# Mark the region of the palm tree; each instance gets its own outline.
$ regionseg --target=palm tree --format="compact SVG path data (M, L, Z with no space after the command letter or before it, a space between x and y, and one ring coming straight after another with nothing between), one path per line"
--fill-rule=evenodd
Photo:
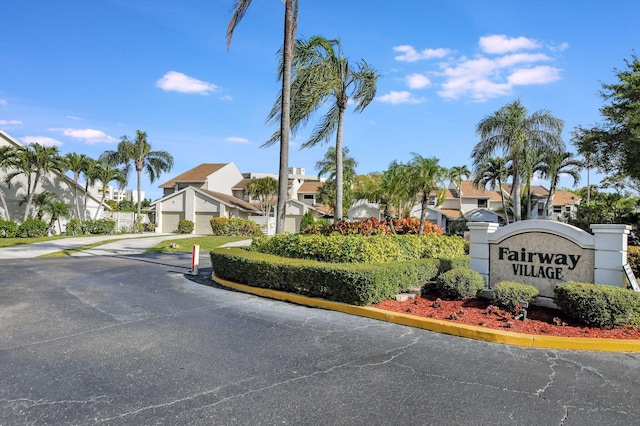
M449 169L449 178L454 185L459 194L460 191L461 183L463 178L467 178L467 179L471 177L471 173L466 165L461 166L455 166Z
M28 219L31 208L34 195L37 191L38 183L50 172L61 172L64 168L63 161L59 155L58 147L52 146L44 146L37 143L32 143L28 146L17 147L14 165L15 171L7 175L7 182L13 180L16 176L24 174L27 178L27 189L25 213L22 221Z
M125 170L116 168L109 163L104 161L99 161L94 164L91 177L92 182L98 181L102 183L103 190L99 206L102 206L106 197L106 188L110 182L115 181L122 189L127 183L127 174ZM100 208L98 208L95 213L94 220L97 220L100 212Z
M503 189L503 185L511 174L509 160L499 157L493 157L487 159L484 163L477 164L473 174L473 185L476 187L489 188L492 190L496 190L500 193L503 209L505 216L506 224L509 224L509 214Z
M336 157L335 147L331 146L324 155L323 159L316 162L315 168L318 172L318 176L328 174L328 177L317 193L320 201L334 208L334 217L337 204L337 176ZM342 155L343 161L343 184L342 188L343 198L343 206L346 199L347 205L351 205L352 199L352 194L351 190L356 174L357 161L353 157L349 156L349 148L344 146Z
M343 204L343 135L344 115L350 96L356 104L355 112L362 112L375 97L378 76L375 70L364 61L360 61L355 68L350 65L348 59L343 57L340 40L329 40L319 36L315 36L307 41L303 40L296 40L293 55L293 70L294 76L291 86L292 99L291 126L294 133L312 117L310 116L328 102L329 109L316 126L308 141L303 144L301 148L307 148L330 140L335 132L336 174L336 198L335 219L340 220L342 216ZM280 107L277 101L268 117L269 121L278 118ZM265 143L266 147L281 139L282 132L277 132Z
M515 221L521 220L521 197L520 178L522 173L521 164L524 160L525 152L534 152L541 149L548 150L564 151L565 147L560 135L563 127L564 122L550 114L547 110L540 110L528 116L527 111L520 101L516 100L481 120L476 127L476 133L481 139L474 148L471 155L475 167L484 162L498 151L502 151L504 157L511 159L512 165L512 192L511 197L514 204Z
M282 137L280 138L279 183L277 206L276 233L283 233L285 229L285 219L288 188L288 167L290 124L291 86L291 72L293 49L297 25L298 13L298 0L283 0L285 5L284 26L284 38L282 52L281 80L282 84L280 98L280 133ZM235 27L243 18L251 4L251 0L236 0L233 7L234 11L227 28L227 49L229 49Z
M447 174L447 169L438 164L439 160L435 157L427 158L412 152L412 158L407 164L405 170L405 181L400 185L404 188L403 192L411 198L419 200L421 205L420 225L418 235L423 235L424 223L428 207L430 194L436 189L439 193L438 200L435 205L441 204L445 191L444 187Z
M248 183L245 190L253 197L258 199L259 201L263 216L268 217L272 209L274 196L276 196L278 192L278 180L268 176L263 178L255 179Z
M113 166L122 164L124 167L123 171L127 177L130 173L133 166L137 175L137 193L138 203L137 214L140 215L142 199L141 194L141 180L142 172L146 171L152 184L159 177L162 172L169 172L173 165L173 158L167 151L151 151L151 146L147 139L146 132L136 130L136 139L132 141L126 136L122 137L116 151L107 151L100 156L100 160L105 161Z
M0 149L0 171L7 171L12 166L15 161L16 155L16 151L14 147L10 146L2 146ZM0 182L0 201L2 205L3 213L6 220L10 220L10 215L7 204L4 192L2 188L2 184L6 184L9 185L9 180L5 179L5 182Z
M45 191L34 195L32 199L32 204L34 208L35 212L35 219L42 220L45 212L43 209L43 207L57 200L56 196L53 192ZM26 196L21 199L17 205L22 206L26 205L28 201L28 197Z
M58 229L62 231L60 220L60 218L69 218L71 215L71 208L65 203L56 199L55 199L42 206L42 211L50 215L50 220L48 226L51 230L55 221L58 221Z
M84 154L71 153L67 153L65 157L66 164L66 168L73 173L74 189L74 195L76 215L78 219L82 224L82 219L80 211L80 205L78 195L78 182L80 173L86 173L89 166L89 162L90 158Z
M550 216L551 202L556 191L559 180L561 174L569 175L573 180L574 187L580 182L580 171L585 163L574 157L574 153L566 152L547 152L537 170L541 174L542 178L550 180L550 187L546 202L547 210L547 216Z

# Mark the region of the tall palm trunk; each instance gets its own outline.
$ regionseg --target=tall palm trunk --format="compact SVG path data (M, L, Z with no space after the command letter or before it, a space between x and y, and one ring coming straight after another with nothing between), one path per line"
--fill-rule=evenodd
M419 236L422 236L424 232L424 222L426 218L426 215L428 206L429 194L425 192L422 196L421 204L421 208L420 223L418 233Z
M291 96L291 73L293 46L295 31L294 13L292 0L285 0L285 15L283 57L282 94L282 109L280 117L280 137L279 186L277 206L276 233L279 234L284 233L285 226L286 208L288 188L288 169L290 122Z
M2 203L2 207L4 212L5 219L8 221L10 221L10 215L6 201L6 199L3 191L0 188L0 202Z
M137 217L140 217L141 213L141 178L142 170L140 169L141 170L137 170L137 196L138 200L137 211Z
M504 195L503 190L502 184L500 180L498 180L498 185L500 193L503 210L505 214L506 224L508 225L510 221L509 220L507 205Z
M27 200L25 208L25 213L23 218L23 222L27 220L29 216L29 213L31 209L33 198L36 191L37 185L40 179L40 174L39 172L35 175L33 188L31 188L31 183L32 181L29 175L28 182L28 191Z
M512 198L514 209L514 221L516 222L522 220L521 209L521 190L519 174L514 172L513 179Z
M342 220L343 210L343 126L344 110L341 106L339 110L337 131L336 140L336 203L334 217L337 220Z
M94 221L97 220L100 212L100 207L104 206L104 201L106 197L106 186L107 185L103 184L103 188L101 200L99 204L94 217Z

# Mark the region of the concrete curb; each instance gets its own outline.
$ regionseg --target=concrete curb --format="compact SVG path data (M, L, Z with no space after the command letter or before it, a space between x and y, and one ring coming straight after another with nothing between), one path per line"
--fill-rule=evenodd
M615 352L640 352L640 340L605 339L591 338L569 338L553 336L529 335L468 325L382 310L377 308L357 306L268 289L249 286L222 279L212 274L212 279L219 284L239 291L273 299L289 302L301 305L332 310L345 313L446 334L490 342L515 346L554 349L581 350Z

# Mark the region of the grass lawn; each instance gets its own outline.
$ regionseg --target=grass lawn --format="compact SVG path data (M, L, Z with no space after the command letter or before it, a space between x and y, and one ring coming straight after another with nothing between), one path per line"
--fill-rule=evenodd
M173 240L169 238L156 246L146 251L145 253L163 253L186 252L191 252L194 245L200 245L200 252L207 251L220 246L226 243L251 239L251 237L216 236L202 236L204 237L183 238ZM170 247L172 242L176 244L175 248Z

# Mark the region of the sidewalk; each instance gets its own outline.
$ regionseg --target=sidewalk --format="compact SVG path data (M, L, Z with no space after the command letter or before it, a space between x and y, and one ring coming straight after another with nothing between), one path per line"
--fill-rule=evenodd
M70 238L66 238L43 242L0 248L0 259L34 258L43 255L68 249L76 248L102 241L114 241L74 255L102 255L125 254L139 254L163 241L184 238L194 237L194 234L179 234L167 233L163 234L149 233L139 234L103 235L86 237Z

